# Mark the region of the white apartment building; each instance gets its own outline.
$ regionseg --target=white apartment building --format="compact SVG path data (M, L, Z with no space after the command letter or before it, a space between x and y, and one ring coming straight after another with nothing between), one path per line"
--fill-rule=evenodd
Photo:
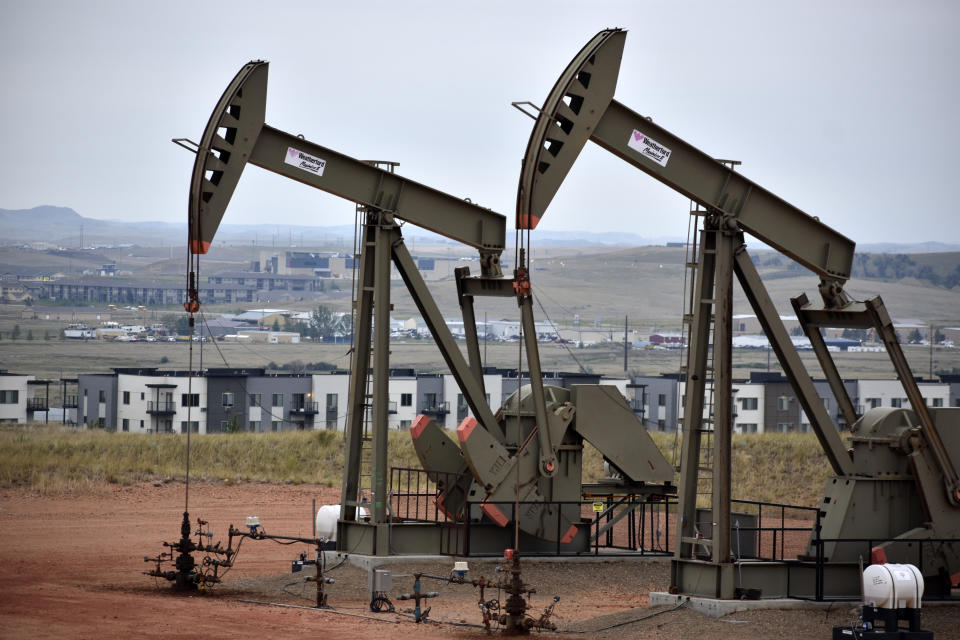
M857 381L856 396L852 399L859 415L872 408L881 407L889 407L910 409L911 405L900 382L896 380L863 379ZM928 407L937 408L950 406L950 388L948 384L929 382L918 382L918 387Z
M188 424L194 433L207 433L207 377L134 375L121 373L117 375L117 400L116 405L117 431L148 433L186 433Z
M35 376L9 373L5 370L0 370L0 423L27 423L27 411L29 382L35 380Z

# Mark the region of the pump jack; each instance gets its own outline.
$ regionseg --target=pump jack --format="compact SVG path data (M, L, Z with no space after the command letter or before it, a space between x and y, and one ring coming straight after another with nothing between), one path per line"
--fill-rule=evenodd
M256 60L244 66L223 93L197 146L189 199L189 244L192 254L206 254L247 162L360 204L364 212L346 433L346 455L337 541L339 549L365 554L438 552L438 527L388 518L387 455L389 348L390 266L392 261L421 313L473 414L457 428L458 444L426 416L419 416L410 430L423 467L435 478L448 477L438 503L453 522L474 521L473 543L487 536L489 550L512 546L507 524L514 522L527 536L525 550L550 541L548 548L585 549L589 543L589 522L580 518L582 442L587 438L608 460L619 476L589 488L592 494L643 496L654 499L673 492L672 470L614 386L574 385L569 389L543 386L532 309L532 293L524 259L516 267L513 279L503 277L500 263L506 228L504 216L264 124L268 63ZM519 389L495 415L486 402L473 305L476 296L515 296L520 307L531 384ZM415 224L477 249L481 273L473 277L467 268L457 269L456 283L465 326L467 358L461 353L403 241L399 221ZM371 508L368 523L359 514L366 417L372 413ZM518 514L503 506L521 502Z
M855 243L734 171L731 162L716 160L613 99L626 35L620 28L598 32L566 67L540 110L529 142L518 189L517 209L519 228L535 228L586 142L591 141L697 203L701 226L697 258L686 266L696 273L685 320L690 336L686 373L677 545L672 567L672 590L722 599L734 597L735 577L730 538L732 399L732 280L735 273L769 340L833 469L821 509L821 531L813 531L805 563L740 563L741 588L761 588L764 597L799 595L806 597L855 597L859 591L858 561L865 551L862 544L823 541L838 538L871 538L881 542L891 561L922 564L929 593L949 589L950 576L960 571L958 544L938 541L960 537L960 485L956 466L960 457L960 409L927 409L894 334L893 325L879 296L863 303L851 301L842 288L851 273ZM853 434L853 449L848 451L822 403L746 250L744 233L752 235L819 275L822 305L814 305L803 295L791 301ZM882 339L913 409L874 409L858 416L818 329L822 327L874 328ZM710 430L713 438L712 539L697 535L696 506L702 435ZM712 373L716 403L711 413L705 403L707 377ZM813 566L818 547L826 570L818 579ZM916 542L925 538L934 542L923 546L919 563ZM707 558L696 554L702 548L710 549ZM714 365L708 367L711 341Z

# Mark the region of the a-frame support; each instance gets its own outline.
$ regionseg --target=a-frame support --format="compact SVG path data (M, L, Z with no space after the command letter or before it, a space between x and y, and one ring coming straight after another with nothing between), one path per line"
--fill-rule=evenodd
M400 229L392 213L367 208L362 234L356 314L348 403L345 462L341 499L341 518L338 528L338 549L355 553L385 555L390 553L388 462L389 372L390 271L392 263L397 269L433 336L440 351L478 422L501 442L503 437L485 397L482 380L464 358L403 241ZM369 496L362 495L362 477L370 476ZM362 505L370 510L366 519L357 509ZM370 433L365 429L368 410L371 418Z
M734 564L731 543L731 473L733 420L732 391L732 287L734 273L754 310L835 472L839 475L853 473L852 460L817 394L811 378L803 365L746 249L743 236L730 217L708 215L705 220L697 266L686 373L679 495L678 541L671 570L671 585L682 592L727 599L735 596ZM705 535L697 521L697 501L702 473L707 473L711 508L709 525L701 527L710 534ZM707 454L701 454L703 434L712 430L712 450ZM712 394L714 401L710 415L704 416L707 396ZM712 391L706 386L709 373L714 377ZM713 352L713 368L709 367L711 344ZM712 429L703 426L712 423Z

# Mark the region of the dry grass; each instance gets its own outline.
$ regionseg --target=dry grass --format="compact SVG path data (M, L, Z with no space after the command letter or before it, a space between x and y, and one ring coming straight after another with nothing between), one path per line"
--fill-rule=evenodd
M186 446L186 436L127 434L32 425L0 429L0 487L24 487L44 493L92 490L107 485L183 478ZM196 479L219 482L305 483L338 486L342 480L343 436L341 432L315 431L278 433L205 435L191 438L191 476ZM733 492L735 498L811 506L818 504L830 470L813 434L760 434L733 436ZM420 468L408 432L394 431L389 434L389 466ZM585 445L583 480L591 483L604 475L602 457L593 446ZM681 443L671 433L651 433L652 438L670 463L679 461L674 448Z

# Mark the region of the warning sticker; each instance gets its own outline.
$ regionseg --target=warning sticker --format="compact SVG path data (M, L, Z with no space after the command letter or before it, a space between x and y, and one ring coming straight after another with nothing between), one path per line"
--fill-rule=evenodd
M300 151L289 146L284 159L285 163L317 175L322 177L327 161Z
M640 154L664 167L667 165L672 151L636 130L634 130L627 143L629 147L639 152Z
M600 502L594 502L592 505L593 511L598 513L604 511L605 506L604 503Z

